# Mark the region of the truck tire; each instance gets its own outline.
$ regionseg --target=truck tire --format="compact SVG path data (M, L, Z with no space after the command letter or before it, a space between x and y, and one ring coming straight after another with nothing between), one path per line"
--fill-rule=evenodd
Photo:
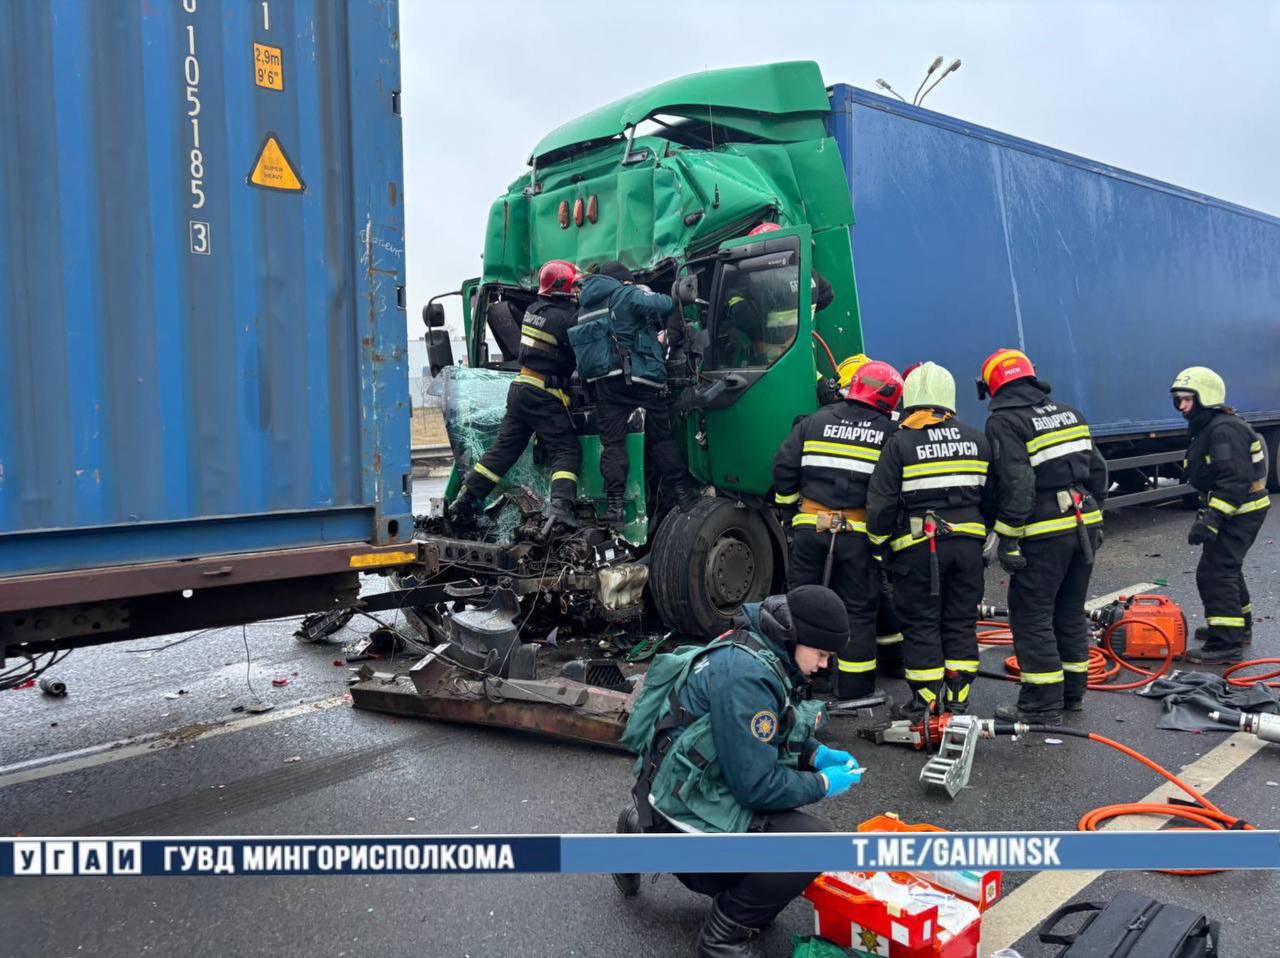
M1280 428L1275 428L1264 433L1262 437L1268 458L1267 490L1271 493L1280 493Z
M758 513L738 501L722 497L706 497L689 511L673 510L664 517L656 533L650 557L650 586L656 609L668 627L698 638L710 639L729 628L733 618L744 602L758 601L767 595L774 579L774 549L765 521Z

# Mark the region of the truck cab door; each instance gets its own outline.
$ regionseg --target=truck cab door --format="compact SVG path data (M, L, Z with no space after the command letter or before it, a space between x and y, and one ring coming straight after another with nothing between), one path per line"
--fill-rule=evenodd
M718 488L762 496L771 486L772 457L789 432L794 418L816 408L814 355L810 343L813 326L811 232L806 225L728 241L720 247L706 323L708 340L701 370L704 389L715 393L701 411L711 482Z

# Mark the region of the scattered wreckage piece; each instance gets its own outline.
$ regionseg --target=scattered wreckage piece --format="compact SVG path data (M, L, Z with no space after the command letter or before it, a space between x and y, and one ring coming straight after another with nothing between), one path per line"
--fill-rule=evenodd
M597 687L561 677L540 680L506 678L474 666L475 658L451 643L441 643L411 668L409 677L378 672L351 687L354 707L400 716L505 728L553 738L622 749L619 741L637 692Z

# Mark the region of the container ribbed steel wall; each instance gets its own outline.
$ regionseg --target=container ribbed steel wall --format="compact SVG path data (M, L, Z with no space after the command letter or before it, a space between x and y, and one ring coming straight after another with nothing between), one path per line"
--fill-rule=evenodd
M0 313L0 575L348 541L388 542L410 537L409 453L397 4L383 0L271 0L267 2L54 0L0 4Z

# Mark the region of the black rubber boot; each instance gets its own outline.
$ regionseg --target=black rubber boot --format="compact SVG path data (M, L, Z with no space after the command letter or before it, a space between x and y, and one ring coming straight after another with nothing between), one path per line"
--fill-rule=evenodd
M1202 644L1213 642L1213 634L1208 626L1202 626L1196 628L1194 632L1194 640ZM1251 625L1251 617L1246 613L1246 625L1240 637L1242 645L1247 646L1251 644L1253 639Z
M995 711L995 718L1004 721L1019 722L1036 725L1059 726L1063 724L1062 713L1056 710L1050 711L1025 712L1015 705L1003 705L997 707Z
M607 500L607 506L603 518L606 524L612 527L616 527L624 525L626 521L623 496L608 495Z
M678 508L685 511L692 509L702 497L702 488L690 477L686 477L677 482L675 491Z
M1212 665L1227 664L1242 661L1243 657L1243 646L1235 644L1225 644L1213 642L1208 642L1200 647L1188 650L1183 657L1184 661L1193 664Z
M730 919L722 913L718 898L713 900L698 939L696 958L760 958L760 953L753 945L761 930L740 925Z
M895 706L891 711L891 717L897 720L908 720L914 724L939 711L939 704L943 691L943 683L925 683L908 681L913 697L901 706Z
M1084 712L1084 704L1083 699L1065 699L1063 707L1064 711L1073 712Z
M954 715L960 715L967 714L969 710L969 693L971 689L972 683L966 679L957 678L948 676L945 682L945 697L944 711L949 712Z
M896 721L908 721L915 725L929 716L929 706L917 696L913 695L907 702L893 705L890 710L890 718Z
M628 804L619 814L615 831L620 834L637 834L641 833L638 821L638 812L633 804ZM640 891L642 875L635 873L614 873L612 877L614 882L624 897L635 897Z

